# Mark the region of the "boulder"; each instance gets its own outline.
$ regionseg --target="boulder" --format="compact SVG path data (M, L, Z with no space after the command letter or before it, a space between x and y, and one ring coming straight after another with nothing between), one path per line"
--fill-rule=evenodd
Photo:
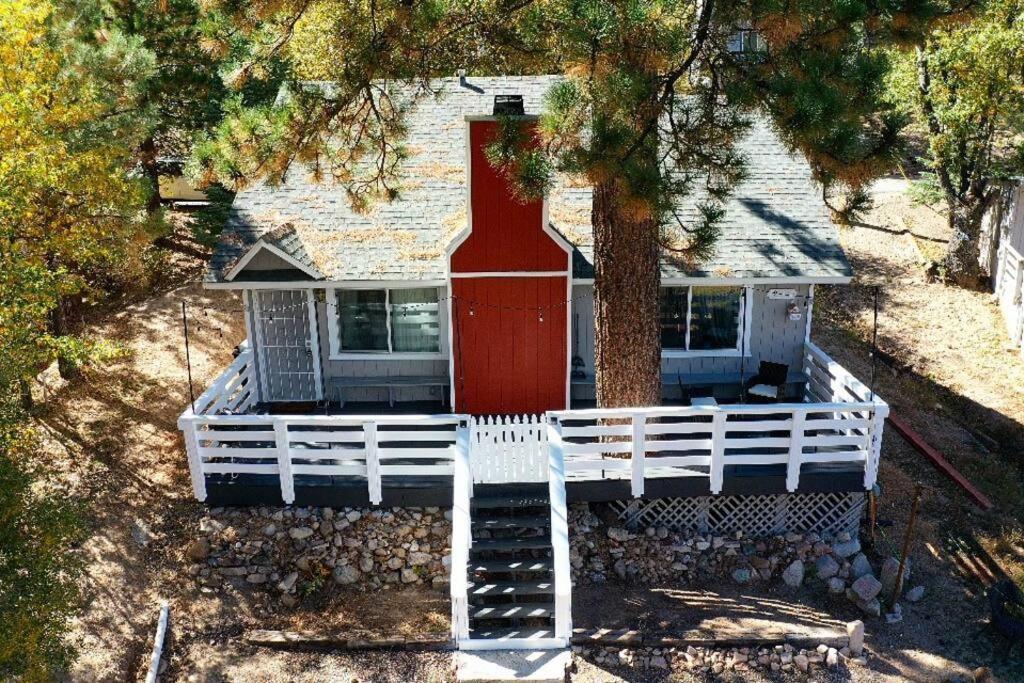
M845 559L854 555L862 550L859 540L854 538L847 541L836 543L833 547L834 554L839 557Z
M192 541L186 548L185 553L187 558L196 561L200 561L204 560L208 557L210 550L210 543L205 537L201 537Z
M608 529L607 534L608 538L617 542L624 542L628 540L630 536L629 532L625 529L617 527L612 527Z
M350 585L357 582L362 574L357 568L350 565L341 565L334 568L332 575L334 581L339 584L344 585Z
M845 581L838 577L833 577L828 580L828 589L830 594L839 594L844 593L846 586Z
M405 584L415 583L419 581L419 576L412 568L406 568L401 570L400 578L402 583Z
M864 623L860 619L847 623L847 632L849 640L848 648L853 656L860 656L863 650L865 633Z
M864 575L873 573L870 563L864 553L858 553L853 559L851 563L850 572L851 578L857 579Z
M881 568L880 578L885 594L890 595L898 583L897 579L899 571L899 560L893 557L885 558ZM910 561L909 557L904 567L903 578L904 585L910 579Z
M749 583L752 577L751 570L746 568L738 568L732 572L732 577L735 582L742 585Z
M836 576L840 569L839 565L831 555L823 555L815 561L815 572L820 579L826 581Z
M798 588L802 583L805 571L803 562L800 560L795 560L783 571L782 578L785 584L791 588Z
M866 574L853 582L849 590L851 591L857 600L867 602L872 600L877 597L882 588L882 584L871 574Z

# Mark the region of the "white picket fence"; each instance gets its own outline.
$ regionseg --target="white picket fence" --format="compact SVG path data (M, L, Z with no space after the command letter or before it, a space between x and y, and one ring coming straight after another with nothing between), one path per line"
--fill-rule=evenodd
M516 416L485 416L472 418L470 425L470 443L473 479L474 483L527 483L548 481L547 426L541 415L520 415Z

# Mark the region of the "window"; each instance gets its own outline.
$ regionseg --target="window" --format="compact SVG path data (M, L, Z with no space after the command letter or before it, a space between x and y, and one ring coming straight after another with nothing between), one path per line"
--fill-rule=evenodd
M737 287L663 287L661 291L661 341L663 350L700 352L711 351L739 351L744 309L744 289Z
M423 288L379 289L336 289L338 340L338 352L414 353L440 353L440 316L439 295L437 287Z

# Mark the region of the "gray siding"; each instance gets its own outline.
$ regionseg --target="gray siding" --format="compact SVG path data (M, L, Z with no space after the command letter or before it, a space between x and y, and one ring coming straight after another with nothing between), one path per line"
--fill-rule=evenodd
M707 357L663 358L662 373L681 373L744 372L748 377L754 374L761 360L788 364L794 372L802 367L803 344L805 339L809 286L784 284L778 286L797 291L796 303L800 306L803 315L800 321L789 321L786 311L789 300L768 300L766 294L771 285L755 285L752 294L751 328L749 348L745 360L738 357ZM573 290L573 354L583 358L585 372L590 376L594 371L594 327L592 285L574 285ZM573 399L593 400L593 391L590 387L574 386ZM666 397L678 398L678 388L665 386Z

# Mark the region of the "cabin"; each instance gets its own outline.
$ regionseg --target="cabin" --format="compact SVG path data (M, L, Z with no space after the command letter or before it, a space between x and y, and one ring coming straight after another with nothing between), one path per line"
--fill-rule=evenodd
M776 533L790 529L856 533L866 493L875 486L886 405L872 390L825 354L811 339L815 286L848 284L853 274L806 162L787 150L769 124L759 119L739 145L749 161L749 175L729 201L714 256L701 264L682 264L666 253L661 262L662 404L610 410L595 406L591 188L574 178L560 177L546 198L522 203L483 152L496 133L498 112L534 117L556 76L440 79L410 110L401 197L356 214L342 189L296 169L283 185L239 192L205 280L206 287L241 292L248 336L234 361L180 418L196 498L213 505L442 506L453 508L452 573L453 635L462 648L564 647L571 631L566 506L576 501L607 502L628 522L662 523L714 532ZM500 608L475 601L475 587L497 580L514 591L539 575L548 587L535 606ZM542 521L542 544L523 556L516 540L477 534L479 521L493 518L510 530ZM702 197L699 192L677 211L692 218Z

